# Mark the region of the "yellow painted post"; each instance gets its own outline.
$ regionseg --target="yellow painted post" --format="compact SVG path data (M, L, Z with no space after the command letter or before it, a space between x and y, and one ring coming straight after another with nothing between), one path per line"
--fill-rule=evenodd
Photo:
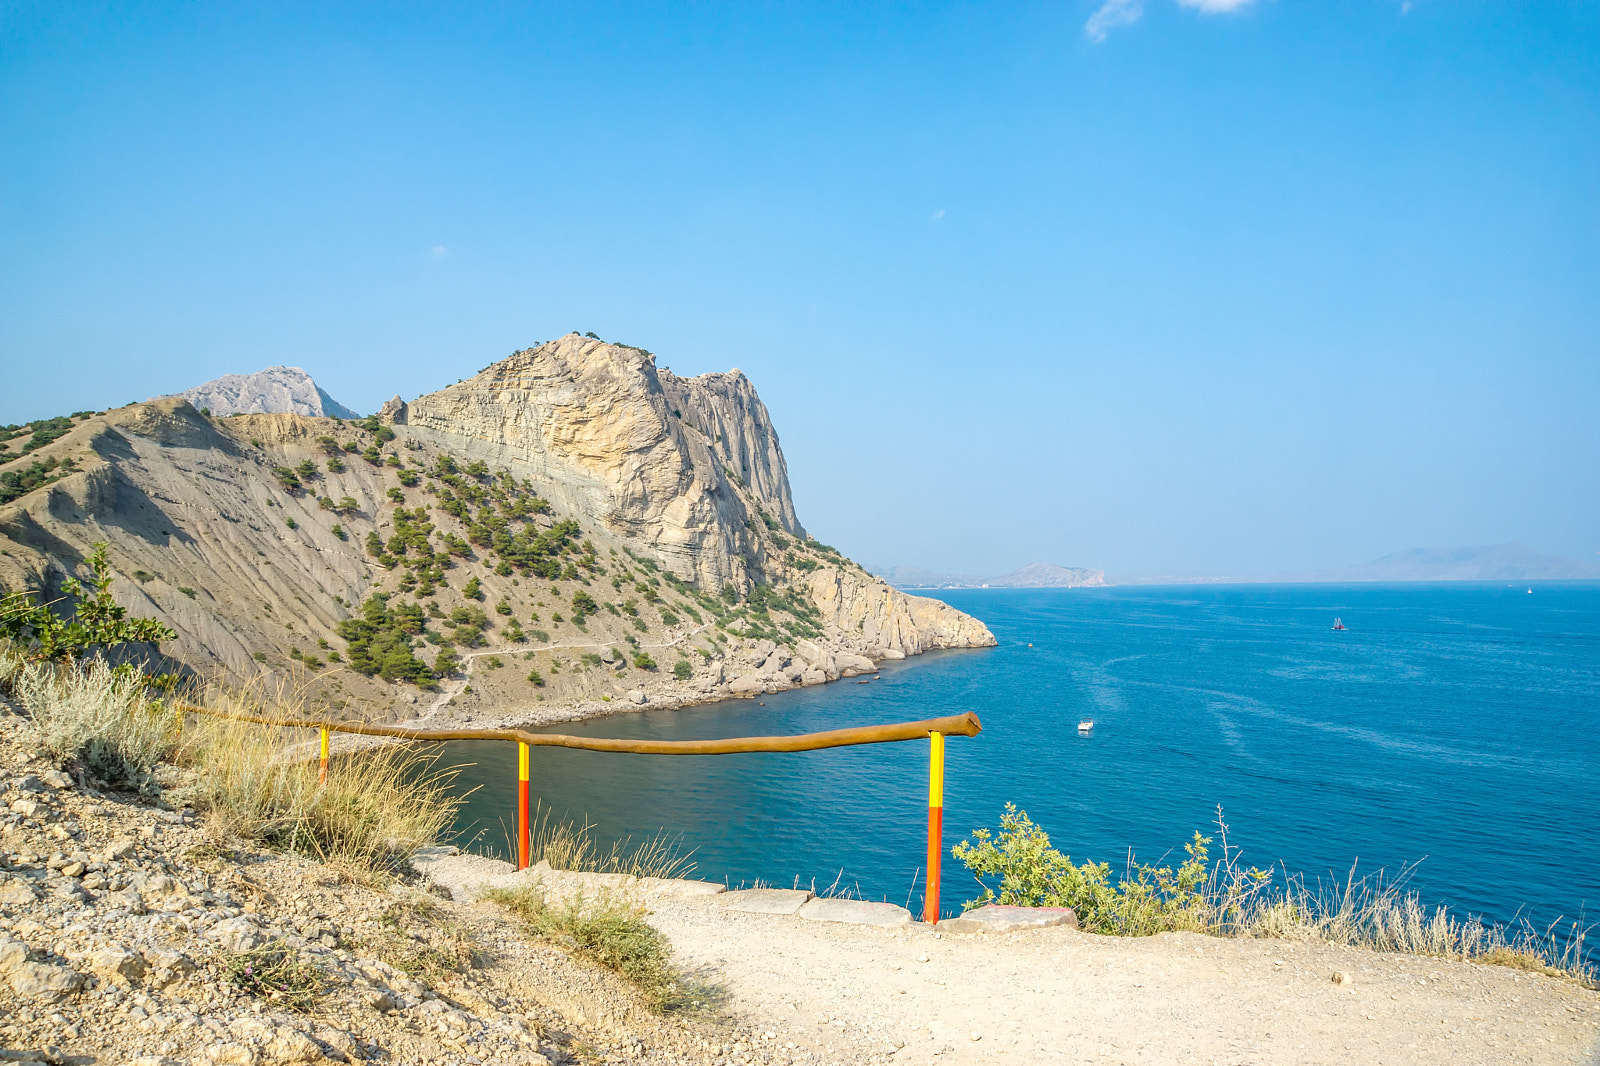
M529 865L530 851L529 798L529 747L527 743L519 742L519 765L518 802L517 806L519 846L518 855L518 870L526 869Z
M935 925L939 919L940 867L942 848L942 823L945 737L941 732L930 732L930 765L927 873L924 914L924 921Z
M320 753L319 784L326 784L329 753L329 730L326 726L320 729Z

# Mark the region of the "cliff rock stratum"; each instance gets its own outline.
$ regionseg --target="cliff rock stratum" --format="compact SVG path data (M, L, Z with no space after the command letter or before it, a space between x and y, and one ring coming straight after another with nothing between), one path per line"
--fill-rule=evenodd
M199 676L259 677L300 687L319 706L349 715L563 718L645 703L681 704L778 690L871 671L880 662L939 648L977 648L996 643L983 623L938 601L902 593L807 534L795 512L778 435L751 382L738 370L683 379L656 367L650 352L574 334L516 353L467 380L360 421L287 412L206 416L182 396L62 419L50 440L0 446L0 477L16 472L17 490L0 509L0 587L56 592L97 541L109 541L117 599L134 613L158 617L178 633L163 651Z

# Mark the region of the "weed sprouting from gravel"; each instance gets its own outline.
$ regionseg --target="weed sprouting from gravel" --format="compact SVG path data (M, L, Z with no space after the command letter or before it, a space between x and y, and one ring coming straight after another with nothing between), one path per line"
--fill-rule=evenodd
M669 960L670 947L664 935L645 922L643 907L620 898L607 895L592 897L575 896L563 902L551 903L540 884L516 889L493 889L484 898L503 906L522 921L528 933L615 972L639 990L647 1007L654 1012L692 1008L699 990L684 981Z
M303 959L281 939L244 952L227 953L222 959L223 970L228 981L245 992L287 1009L302 1013L308 1012L315 1007L326 986L326 975L315 965Z
M464 927L448 918L446 912L429 898L420 894L410 894L387 906L379 916L379 924L384 930L365 945L385 962L419 980L430 983L455 974L464 973L482 964L486 957Z

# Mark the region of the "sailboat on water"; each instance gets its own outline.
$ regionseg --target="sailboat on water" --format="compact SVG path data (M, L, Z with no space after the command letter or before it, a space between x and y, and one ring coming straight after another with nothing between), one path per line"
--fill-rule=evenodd
M1340 618L1336 617L1333 624L1332 629L1336 631L1343 631L1347 629Z

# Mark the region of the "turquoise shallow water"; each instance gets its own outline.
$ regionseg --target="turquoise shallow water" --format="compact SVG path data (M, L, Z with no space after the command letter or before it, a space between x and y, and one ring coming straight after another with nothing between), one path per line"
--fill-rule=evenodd
M888 665L870 685L842 683L683 710L622 715L551 730L601 736L688 738L793 733L977 711L986 731L948 742L946 848L976 826L994 826L1007 799L1024 808L1074 859L1178 859L1192 829L1209 832L1219 803L1246 862L1342 878L1356 859L1366 872L1423 860L1411 880L1426 900L1505 922L1521 912L1542 924L1600 898L1600 586L1481 586L1253 586L962 591L937 594L988 623L1001 644L992 650L935 653ZM594 823L602 840L671 830L695 847L699 877L780 884L842 881L868 896L920 907L925 823L927 743L919 742L801 754L688 757L611 755L534 748L532 791L556 812ZM515 752L510 744L449 744L464 789L479 785L460 827L475 850L503 854L514 815ZM956 910L976 886L946 857L944 910ZM1091 738L1074 732L1082 716L1097 722Z

